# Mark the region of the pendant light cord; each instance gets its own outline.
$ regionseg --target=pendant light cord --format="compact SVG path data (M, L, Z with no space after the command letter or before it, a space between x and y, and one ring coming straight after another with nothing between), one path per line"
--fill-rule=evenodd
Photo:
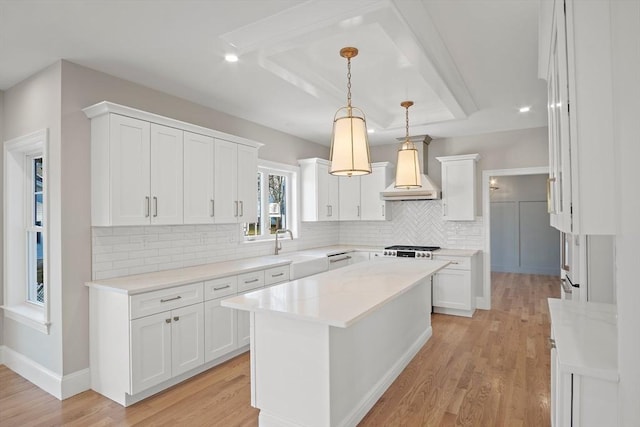
M406 140L408 143L409 139L409 117L408 113L409 107L408 105L404 108L406 108Z
M348 71L347 76L348 80L347 89L347 106L350 111L351 107L351 63L350 59L352 58L347 58L348 64Z

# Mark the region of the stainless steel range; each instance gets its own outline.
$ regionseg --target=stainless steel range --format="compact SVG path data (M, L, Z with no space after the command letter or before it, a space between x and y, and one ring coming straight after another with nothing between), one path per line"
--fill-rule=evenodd
M383 256L388 257L405 257L410 258L429 259L433 259L433 252L441 248L440 247L434 246L420 246L398 245L393 246L385 247L383 252Z

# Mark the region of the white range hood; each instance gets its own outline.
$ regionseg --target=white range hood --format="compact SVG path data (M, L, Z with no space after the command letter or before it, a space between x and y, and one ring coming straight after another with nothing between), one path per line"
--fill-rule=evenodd
M421 174L421 181L422 187L410 189L404 188L395 188L395 181L381 193L381 199L388 201L419 200L433 200L440 199L441 195L440 189L430 177L426 174L426 170L428 152L428 148L431 138L427 135L411 137L419 153L419 159L422 169L425 173Z

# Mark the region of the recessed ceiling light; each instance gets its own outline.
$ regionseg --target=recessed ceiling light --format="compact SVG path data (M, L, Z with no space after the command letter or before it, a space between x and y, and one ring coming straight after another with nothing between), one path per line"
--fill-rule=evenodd
M524 113L528 112L532 109L531 108L530 106L524 106L519 109L519 112Z
M225 56L225 60L228 62L235 63L233 62L238 62L238 56L234 54L226 54Z

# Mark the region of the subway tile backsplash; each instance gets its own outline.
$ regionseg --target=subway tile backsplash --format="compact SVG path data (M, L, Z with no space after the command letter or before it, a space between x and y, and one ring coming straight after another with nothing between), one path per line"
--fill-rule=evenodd
M124 227L93 227L92 232L92 277L96 280L184 267L256 256L271 255L274 248L274 242L243 242L242 227L236 224L218 225L134 226ZM315 222L302 223L298 239L293 241L283 238L283 252L340 244L376 246L382 247L394 244L435 245L449 248L466 249L482 249L484 244L484 232L481 218L470 222L450 222L442 220L440 201L411 201L407 202L392 202L392 219L387 221Z

